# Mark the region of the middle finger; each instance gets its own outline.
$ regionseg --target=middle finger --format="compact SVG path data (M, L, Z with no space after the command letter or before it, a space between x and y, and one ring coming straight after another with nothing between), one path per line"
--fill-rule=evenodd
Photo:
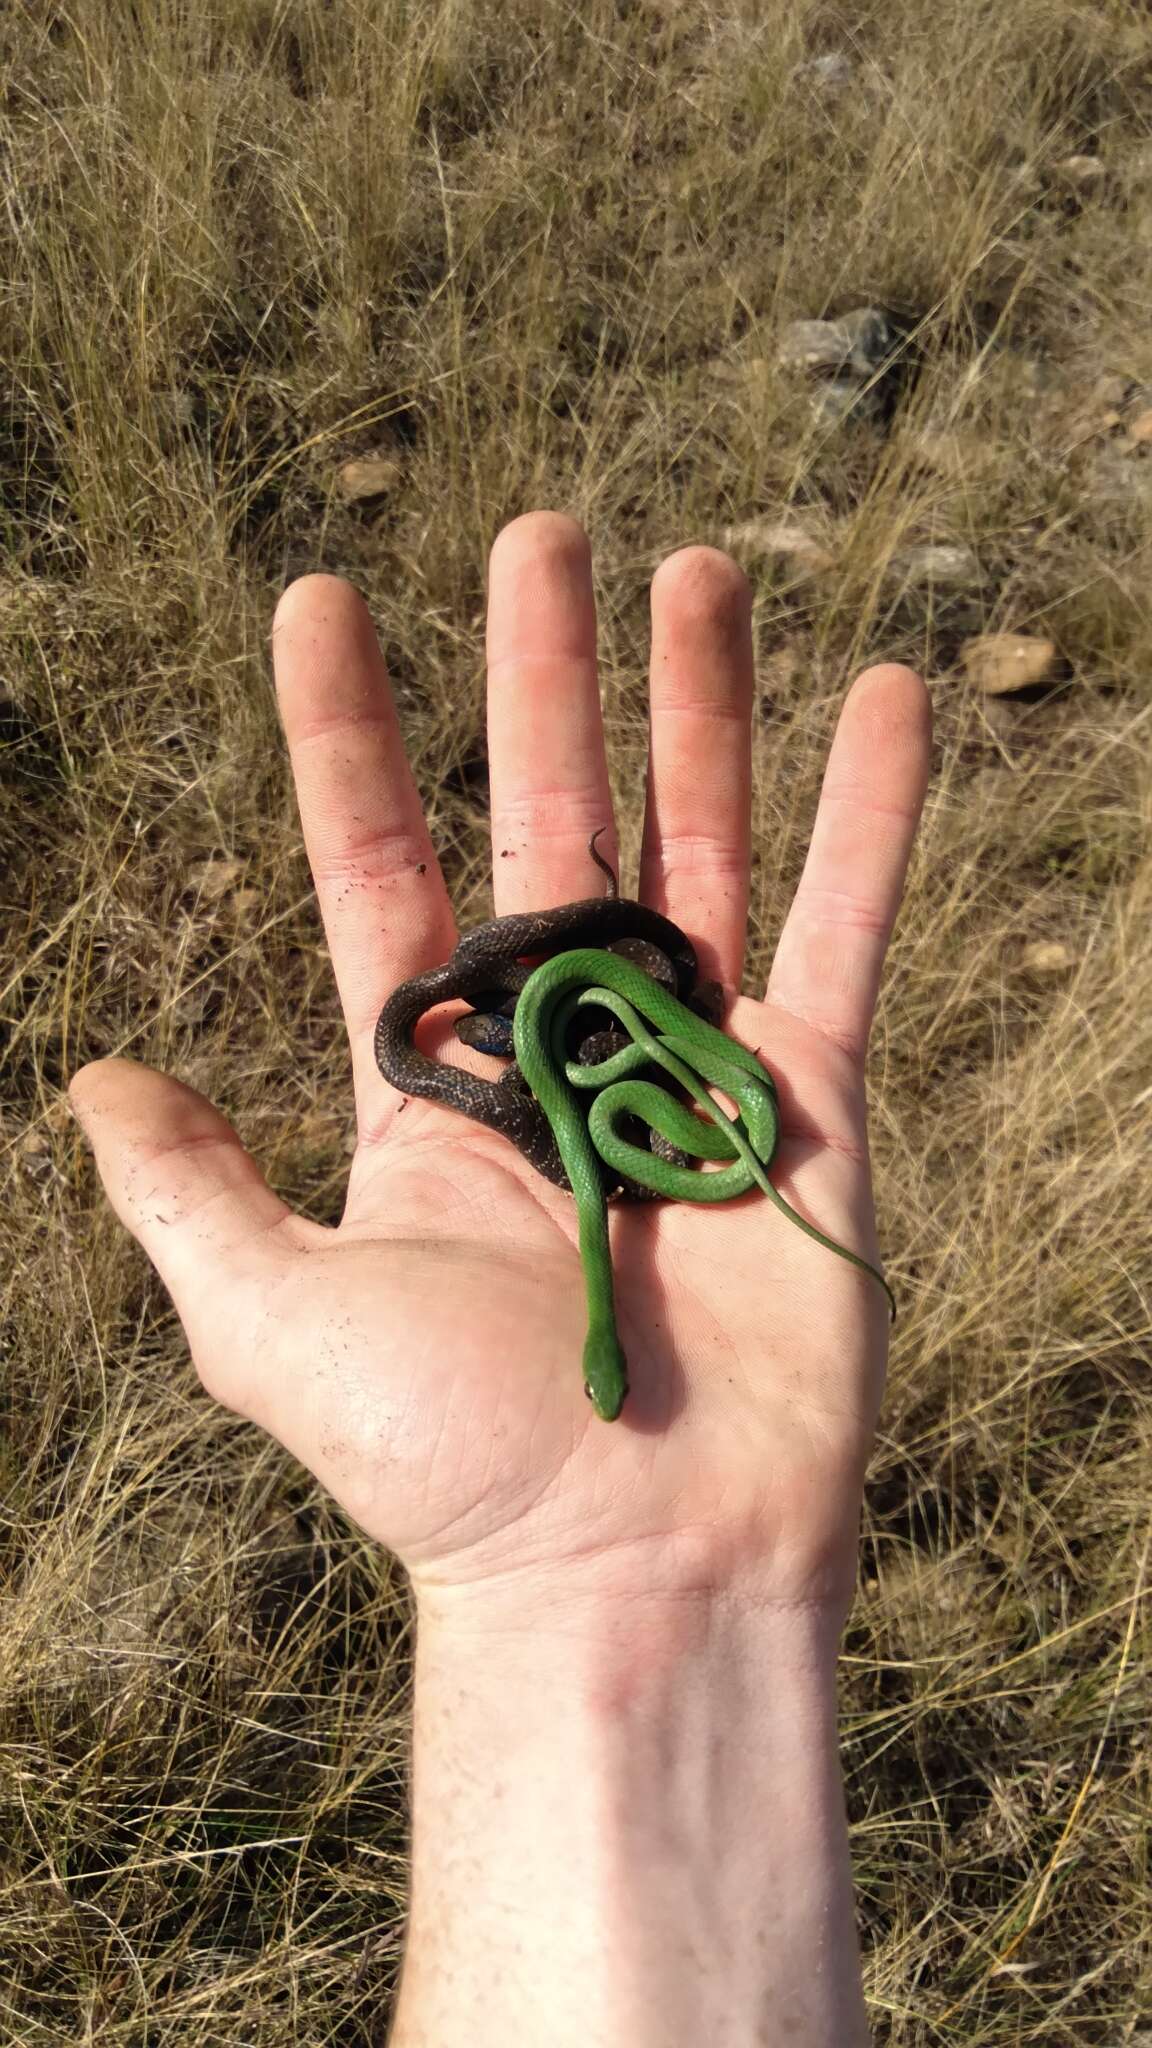
M702 974L738 990L743 966L749 891L753 669L750 590L739 565L716 549L693 545L667 557L653 577L648 789L640 872L640 898L678 923L696 945Z
M495 911L497 915L548 908L603 893L603 879L589 859L588 841L597 828L606 828L597 848L612 867L618 863L597 676L595 611L588 540L576 521L552 512L535 512L514 520L499 533L490 557L488 629L488 718Z

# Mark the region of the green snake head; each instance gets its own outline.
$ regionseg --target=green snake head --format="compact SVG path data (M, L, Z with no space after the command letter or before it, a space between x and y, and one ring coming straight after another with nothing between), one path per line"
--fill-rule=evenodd
M615 1420L621 1412L628 1390L627 1366L624 1351L613 1330L602 1327L592 1327L588 1332L583 1351L583 1365L585 1390L598 1416L605 1421Z

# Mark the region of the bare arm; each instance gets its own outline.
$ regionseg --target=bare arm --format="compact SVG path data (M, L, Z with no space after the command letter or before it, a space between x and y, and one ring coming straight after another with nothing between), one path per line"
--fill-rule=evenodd
M632 1391L619 1421L601 1422L580 1390L585 1304L572 1203L502 1137L434 1103L402 1100L375 1066L372 1027L389 991L451 953L456 926L366 605L340 578L302 577L279 601L273 642L277 687L310 859L349 1032L359 1133L342 1221L331 1230L290 1212L214 1106L175 1079L119 1059L81 1069L71 1091L114 1205L169 1287L206 1390L284 1443L408 1569L419 1609L414 1904L395 2048L558 2048L775 2041L854 2048L864 2037L833 1734L833 1651L854 1583L861 1486L883 1383L889 1318L876 1282L799 1231L768 1202L637 1205L613 1218L613 1266ZM760 996L742 994L749 886L754 682L750 591L735 563L707 548L673 554L653 578L649 774L637 895L679 923L730 996L724 1027L765 1061L780 1086L781 1132L773 1183L835 1241L879 1261L868 1169L863 1063L875 997L928 775L930 719L923 683L897 666L859 676L842 705L803 873ZM596 664L596 626L588 542L572 520L540 513L506 527L491 551L488 646L494 909L498 915L587 895L589 833L613 818Z
M575 1605L538 1621L506 1604L499 1615L434 1608L422 1616L417 1654L412 1899L407 1953L391 2048L695 2048L753 2048L792 2041L806 2048L863 2048L867 2044L835 1729L835 1616L763 1603L749 1587L733 1598L705 1592L669 1604L637 1599Z

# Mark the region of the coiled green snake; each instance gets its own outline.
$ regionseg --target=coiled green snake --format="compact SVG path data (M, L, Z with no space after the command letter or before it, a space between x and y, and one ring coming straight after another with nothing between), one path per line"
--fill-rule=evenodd
M462 937L448 963L401 985L387 1001L377 1022L374 1052L384 1077L407 1094L431 1097L503 1132L546 1177L573 1190L589 1319L582 1361L585 1387L598 1417L618 1418L628 1391L627 1364L617 1331L607 1209L610 1194L713 1203L759 1188L808 1235L877 1279L895 1317L896 1302L881 1271L804 1220L768 1179L780 1132L775 1081L754 1054L688 1005L709 1003L703 991L694 992L695 953L679 929L644 906L613 894L549 911L491 920ZM470 997L479 1016L461 1020L461 1035L488 1049L515 1050L515 1064L495 1083L422 1055L411 1042L415 1024L427 1009L454 996ZM580 1011L607 1013L617 1025L613 1035L575 1031ZM511 1011L512 1043L486 1035L489 1026ZM696 1108L647 1077L655 1071L680 1087ZM719 1087L738 1107L734 1118L707 1091ZM637 943L661 979L626 955ZM650 1133L651 1150L626 1129L637 1121ZM564 949L533 968L527 962L560 942ZM688 1158L725 1163L708 1172L685 1163Z

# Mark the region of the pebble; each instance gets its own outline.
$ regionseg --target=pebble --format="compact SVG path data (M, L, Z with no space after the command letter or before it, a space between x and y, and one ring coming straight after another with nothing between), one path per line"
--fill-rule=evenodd
M997 696L1048 680L1052 676L1057 660L1056 644L1050 639L1007 632L977 636L965 643L961 657L969 678L982 693Z
M875 391L854 381L837 378L821 384L812 392L810 402L816 418L830 425L838 424L853 413L860 415L873 415L879 412L879 402Z
M786 371L800 372L813 381L812 405L817 417L833 425L853 413L878 417L885 407L882 385L893 368L883 369L900 338L889 315L881 307L867 306L850 310L837 318L821 320L802 319L788 323L780 334L777 350L778 365Z
M383 495L396 486L402 474L402 465L396 458L388 456L368 456L347 461L337 472L337 488L347 504L365 502Z
M1055 174L1064 184L1084 193L1101 186L1109 175L1107 163L1098 155L1086 153L1074 153L1060 160L1054 167Z
M890 316L884 309L876 306L868 306L852 310L839 317L838 324L853 345L853 366L862 372L877 368L889 354L899 338Z
M850 85L855 81L857 68L853 60L846 52L827 52L796 65L793 75L795 79L804 81L821 89L839 90Z
M881 308L869 306L853 310L829 320L799 320L789 323L781 334L777 353L782 367L811 372L848 372L862 380L874 374L891 351L897 338L888 315Z
M984 572L973 550L965 544L952 543L918 545L899 552L891 558L890 572L910 588L944 587L957 590L979 590L985 582Z
M826 573L835 567L835 558L819 541L798 525L782 522L751 520L724 530L724 545L760 556L771 556L783 561L803 575L814 575Z
M837 371L846 365L851 357L853 342L837 322L820 320L798 320L790 323L781 334L778 353L781 366L786 369L801 369L811 374L826 370Z
M1076 964L1075 956L1067 946L1060 941L1038 940L1030 943L1025 949L1020 963L1026 971L1041 976L1055 976L1069 972Z

